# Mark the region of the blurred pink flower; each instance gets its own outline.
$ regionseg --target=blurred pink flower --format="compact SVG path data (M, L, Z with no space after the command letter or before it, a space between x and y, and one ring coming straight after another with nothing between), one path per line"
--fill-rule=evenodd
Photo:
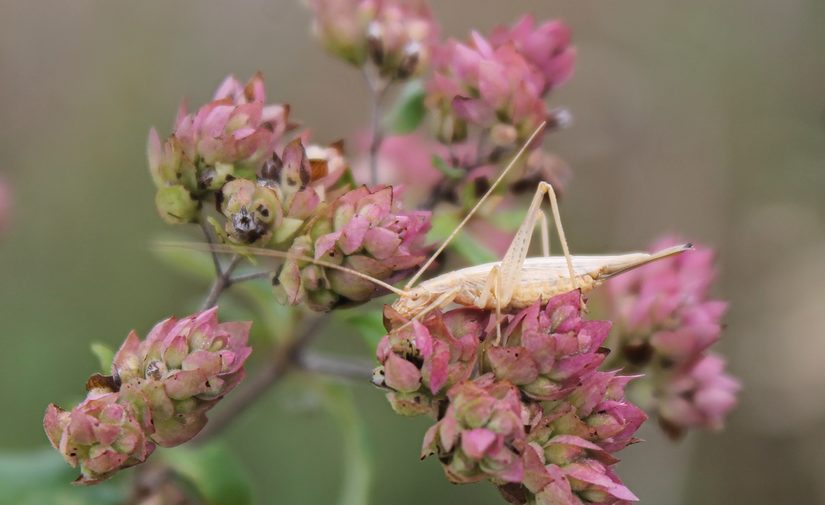
M724 360L708 353L708 348L719 339L722 327L721 320L727 308L727 302L710 298L710 287L716 276L713 250L698 245L695 250L653 263L610 280L605 291L608 306L618 334L618 356L632 370L646 372L646 377L642 380L652 391L651 409L657 413L661 424L671 436L678 437L687 428L719 429L723 424L724 418L735 405L740 383L724 372ZM684 242L677 237L665 237L652 246L654 250Z
M741 387L740 382L725 372L725 360L714 354L706 354L674 373L666 382L661 393L658 410L661 423L671 436L679 436L685 429L697 427L718 430L723 428L725 418L738 402L736 396Z
M565 82L572 75L576 57L576 51L570 44L571 33L569 27L561 21L557 20L548 21L538 26L535 25L535 19L530 15L525 15L511 27L498 27L489 38L495 46L513 44L525 58L542 72L544 79L544 93Z
M449 40L435 51L433 75L427 85L429 107L436 112L437 134L442 141L449 142L464 139L469 124L489 129L492 144L510 146L527 138L541 122L550 116L543 99L550 90L566 81L572 73L575 61L575 50L570 45L570 31L561 21L550 21L536 27L532 16L525 16L512 27L498 27L488 39L473 31L469 42Z
M607 293L614 322L625 341L633 345L639 341L649 342L655 351L673 361L688 360L717 341L722 328L721 319L727 308L727 302L709 298L709 290L716 275L713 250L702 246L695 246L694 250L677 256L659 261L617 277L607 282ZM685 242L676 237L666 237L656 242L651 251Z
M357 66L363 66L368 61L377 68L380 75L388 79L404 79L423 70L429 63L431 48L438 36L438 27L425 0L310 0L309 5L314 14L313 30L324 46L331 54Z
M427 104L436 112L440 139L447 141L461 140L466 129L462 124L468 123L484 128L492 128L501 123L515 127L517 140L525 140L547 116L547 109L543 99L544 78L537 68L532 65L511 45L494 47L479 33L473 31L470 43L449 40L438 50L434 59L435 72L427 84Z

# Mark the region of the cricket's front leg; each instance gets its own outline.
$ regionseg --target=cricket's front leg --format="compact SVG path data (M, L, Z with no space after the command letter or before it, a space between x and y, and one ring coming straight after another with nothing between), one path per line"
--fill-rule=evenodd
M509 304L509 299L502 301L502 291L501 286L503 282L499 265L494 265L488 276L484 286L481 292L475 299L475 306L482 309L486 309L489 305L491 299L494 301L496 309L496 323L497 337L495 343L496 347L500 344L501 338L501 312L502 306Z

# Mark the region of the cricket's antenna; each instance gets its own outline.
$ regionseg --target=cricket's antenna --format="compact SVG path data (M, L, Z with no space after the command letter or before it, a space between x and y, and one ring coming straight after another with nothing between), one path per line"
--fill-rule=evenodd
M369 281L399 296L406 296L408 293L404 290L395 287L385 282L358 271L322 260L315 259L309 256L295 254L262 248L191 242L185 242L166 241L156 243L159 247L184 249L224 253L244 253L261 257L272 257L284 259L292 259L312 263L322 267L337 270L348 273Z
M536 137L541 133L548 122L543 121L535 130L521 147L505 168L485 193L459 224L444 241L441 245L430 257L427 261L405 285L403 289L410 289L412 286L431 265L440 254L478 210L506 176Z

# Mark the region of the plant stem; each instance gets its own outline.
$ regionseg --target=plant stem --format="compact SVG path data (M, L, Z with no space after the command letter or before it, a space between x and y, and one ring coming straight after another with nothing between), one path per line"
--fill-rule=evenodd
M272 272L270 271L262 271L258 272L253 272L244 274L240 274L229 279L229 283L230 285L251 280L253 280L268 277Z
M245 381L242 388L224 401L223 407L215 413L201 433L196 437L195 442L199 444L212 438L220 433L237 417L244 412L275 384L294 366L300 362L300 356L304 349L317 336L318 332L329 319L325 315L311 321L298 336L284 343L276 348L270 360L259 369L256 374Z
M376 74L371 73L365 66L364 72L364 76L371 95L372 107L371 122L370 126L371 136L369 152L370 182L372 186L378 183L378 153L384 137L384 133L381 125L382 113L382 102L387 90L388 90L392 81L386 81Z
M208 225L204 219L199 220L199 224L205 236L207 241L211 246L215 241L210 230ZM219 277L223 275L223 273L219 258L217 252L213 251L210 251L213 263L215 268L216 274Z
M215 305L218 299L224 290L231 285L231 274L241 261L242 257L239 255L234 255L227 266L225 270L216 277L204 302L200 310L205 310Z

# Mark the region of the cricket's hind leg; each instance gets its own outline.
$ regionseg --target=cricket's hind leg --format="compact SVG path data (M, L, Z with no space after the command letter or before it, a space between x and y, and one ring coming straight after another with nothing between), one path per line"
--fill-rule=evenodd
M540 182L532 200L524 221L517 231L501 263L501 302L504 307L508 305L518 285L533 233L537 223L540 219L544 219L541 205L546 194L550 201L553 219L565 258L570 279L571 290L579 287L565 234L561 220L556 195L552 185L546 182ZM541 225L542 229L543 253L548 254L550 249L548 228L542 220Z
M540 220L541 235L542 243L542 253L544 257L551 257L551 250L549 234L549 229L548 220L546 214L542 211L539 216Z

